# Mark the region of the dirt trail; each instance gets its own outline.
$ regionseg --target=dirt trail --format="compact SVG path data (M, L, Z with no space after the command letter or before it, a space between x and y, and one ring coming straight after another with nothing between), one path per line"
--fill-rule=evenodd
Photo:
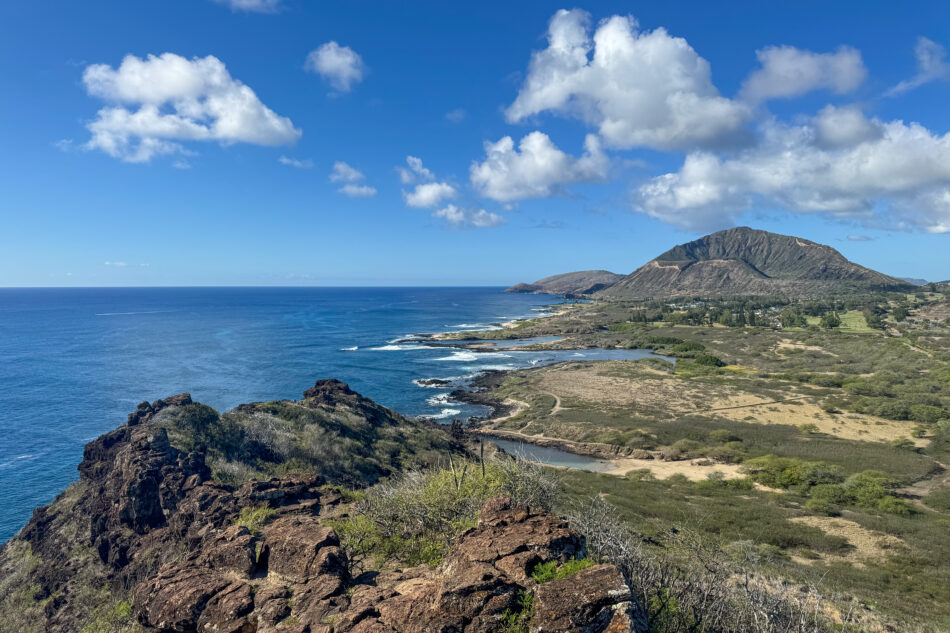
M501 404L514 407L511 413L500 417L488 419L488 422L493 423L496 427L498 423L506 421L515 417L518 415L530 406L528 403L510 398L506 398Z
M542 392L553 397L555 401L554 407L552 409L550 413L551 415L555 415L564 410L566 408L562 406L560 397L556 394L551 392Z

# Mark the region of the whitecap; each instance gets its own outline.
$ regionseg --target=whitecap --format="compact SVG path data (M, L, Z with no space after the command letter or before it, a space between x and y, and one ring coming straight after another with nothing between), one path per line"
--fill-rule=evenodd
M399 351L416 350L425 349L424 347L416 344L388 344L383 346L373 347L369 350L378 351Z
M353 346L351 347L345 347L340 349L340 351L356 351L359 349L358 346Z
M443 408L437 415L427 416L436 419L444 419L459 415L462 411L459 409L447 408Z
M457 404L457 402L452 399L449 393L441 393L430 397L426 399L426 403L432 406L443 406L451 404Z

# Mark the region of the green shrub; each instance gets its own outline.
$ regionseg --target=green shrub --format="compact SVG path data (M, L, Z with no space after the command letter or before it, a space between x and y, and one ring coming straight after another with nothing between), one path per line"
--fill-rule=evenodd
M903 500L897 499L890 492L900 486L900 482L887 474L876 470L867 470L851 476L845 484L846 489L853 499L853 504L859 507L875 509L902 515L910 514L910 507Z
M812 512L829 516L839 516L842 507L823 499L810 498L805 504L805 507Z
M696 355L693 360L698 365L712 367L721 367L726 364L718 357L708 353L703 352Z
M885 496L877 501L877 509L886 512L902 516L907 516L911 514L911 508L907 502L893 496Z
M672 460L690 459L701 455L700 449L702 448L702 444L698 441L684 438L676 441L669 447L662 450L663 459L674 461Z
M928 423L934 423L948 416L947 411L940 407L926 404L916 404L910 406L909 413L909 419L917 422Z
M708 459L722 463L730 463L732 464L741 463L745 457L741 442L733 441L721 446L716 446L706 447L700 450Z
M527 633L529 624L533 615L533 595L522 591L517 598L517 606L513 609L507 609L502 613L500 633Z
M731 431L724 429L718 429L710 432L709 435L710 440L720 443L735 442L741 442L741 438L735 435Z
M916 450L916 446L913 441L907 438L896 438L890 443L893 447L904 450Z
M705 346L699 342L693 341L686 341L684 342L673 346L672 351L675 353L680 354L694 352L701 352L705 350Z
M484 471L481 463L473 461L455 463L448 469L424 471L410 471L366 490L364 498L356 500L352 518L339 522L335 526L348 553L356 565L370 558L378 566L391 559L410 566L423 563L433 566L439 563L454 538L477 523L478 512L487 499L500 495L507 495L516 503L550 511L557 493L558 483L539 465L533 462L505 459L484 461Z
M845 479L839 466L822 462L809 462L795 458L785 458L771 455L760 457L745 461L742 470L757 482L770 487L787 489L793 487L806 489L822 484L830 484L839 483Z
M277 511L266 506L260 506L254 508L248 507L242 508L241 513L234 519L234 524L245 527L253 534L257 534L263 526L273 518Z
M595 564L590 558L578 559L572 558L561 565L556 561L549 561L536 565L532 571L531 576L537 583L542 584L556 580L559 580L572 575Z
M684 340L674 337L663 336L659 337L653 337L649 339L648 343L650 346L661 347L669 347L684 343Z

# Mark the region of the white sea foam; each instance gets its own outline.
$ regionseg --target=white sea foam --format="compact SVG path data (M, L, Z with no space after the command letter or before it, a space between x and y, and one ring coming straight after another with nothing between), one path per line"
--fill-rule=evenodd
M170 310L153 310L151 311L140 311L120 312L100 313L96 313L95 316L116 316L129 315L152 314L156 314L160 313L173 312Z
M459 415L462 411L459 409L447 408L443 408L437 415L427 416L436 419L444 419Z
M501 358L511 358L511 355L497 352L476 352L465 350L454 351L450 356L437 358L436 361L469 362L480 360L496 359Z
M387 344L387 345L369 348L370 350L377 351L403 351L424 349L424 347L416 344Z
M353 346L351 347L345 347L340 349L340 351L356 351L359 349L358 346Z
M389 344L396 344L401 342L412 341L425 340L426 337L421 336L417 334L405 334L403 336L386 341L388 345Z
M441 393L434 396L427 398L426 402L431 406L443 406L451 404L458 404L456 401L452 400L449 393Z

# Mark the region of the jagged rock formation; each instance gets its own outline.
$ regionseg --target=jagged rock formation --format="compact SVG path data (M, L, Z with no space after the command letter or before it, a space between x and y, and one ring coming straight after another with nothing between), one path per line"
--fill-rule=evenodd
M614 566L596 565L567 578L538 586L530 575L536 564L584 556L585 540L558 517L514 506L505 498L492 499L482 510L477 526L462 534L438 568L420 567L351 576L347 558L328 519L344 512L343 496L327 482L363 474L367 483L379 477L371 459L356 462L353 472L335 467L303 473L227 486L214 478L208 463L209 450L235 456L243 450L266 456L268 445L248 449L243 444L263 441L249 426L235 436L225 417L210 419L203 408L186 394L138 406L126 425L88 444L79 468L80 479L49 506L36 510L29 524L0 550L0 622L19 633L96 631L192 633L387 633L401 631L484 633L499 630L503 619L523 607L518 598L525 592L534 592L531 631L629 632L635 619L633 596ZM401 419L336 381L320 381L297 403L282 403L297 425L318 424L304 410L316 411L325 425L346 417L352 429L363 424L370 439ZM415 428L400 429L421 446L440 445L444 451L461 451L442 430ZM258 414L266 403L242 406Z
M580 271L551 276L534 282L530 284L522 283L508 288L504 292L512 293L565 295L589 295L604 289L623 279L624 276L604 270L593 270L591 271Z

